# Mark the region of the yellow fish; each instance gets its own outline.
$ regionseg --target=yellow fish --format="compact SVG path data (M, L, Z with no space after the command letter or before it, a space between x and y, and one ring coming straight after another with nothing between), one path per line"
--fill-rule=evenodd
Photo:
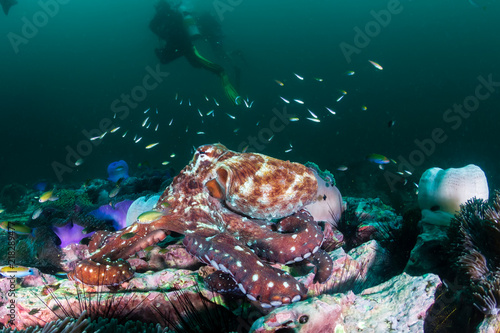
M23 224L15 222L3 221L0 224L0 228L8 232L14 232L21 235L27 235L29 234L33 236L33 229Z
M150 223L159 219L163 216L163 213L162 212L154 211L148 211L143 213L138 216L137 221L138 222L142 224Z
M54 196L53 194L54 190L50 190L45 192L40 196L39 201L41 203L48 201L55 201L59 199L59 198Z
M34 269L22 266L0 266L0 275L4 276L5 277L18 277L16 278L24 277L30 275L34 275L35 273Z

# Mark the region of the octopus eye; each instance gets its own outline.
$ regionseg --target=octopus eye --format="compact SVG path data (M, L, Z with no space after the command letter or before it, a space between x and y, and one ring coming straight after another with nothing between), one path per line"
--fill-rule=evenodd
M323 200L326 200L327 198L327 196L325 194L323 197Z
M304 324L305 322L306 324L309 318L307 315L302 315L299 319L299 323Z
M208 154L211 149L210 147L206 145L207 146L202 146L197 149L198 154L200 155L204 155Z

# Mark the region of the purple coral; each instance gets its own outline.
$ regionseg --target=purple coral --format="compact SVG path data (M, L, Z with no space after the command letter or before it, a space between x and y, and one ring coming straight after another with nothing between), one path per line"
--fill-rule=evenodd
M91 236L94 232L86 234L83 233L84 227L71 222L61 227L52 227L53 230L57 235L61 241L60 248L64 248L68 245L74 243L79 243L83 238Z
M114 206L108 205L104 205L93 211L89 213L93 216L98 219L105 220L111 220L113 223L113 227L117 230L123 229L127 226L126 219L127 213L130 206L133 202L132 200L125 200L115 204Z

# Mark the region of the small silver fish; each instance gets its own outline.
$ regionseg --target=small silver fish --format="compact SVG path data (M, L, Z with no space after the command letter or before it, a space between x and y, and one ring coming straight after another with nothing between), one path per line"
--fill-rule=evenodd
M43 211L43 209L41 208L39 208L35 210L32 215L32 219L36 219L40 216Z
M335 115L337 113L331 109L327 107L325 107L331 114Z
M110 197L108 198L113 198L117 196L120 190L120 187L116 186L118 187L116 187L111 191L110 191L108 196Z
M292 73L300 80L304 80L305 79L301 76L295 73Z
M311 115L315 118L318 118L316 114L315 114L309 109L307 109Z
M319 119L315 118L305 118L311 121L319 123L321 121Z
M286 99L280 96L280 97L285 103L289 104L290 103L289 100Z

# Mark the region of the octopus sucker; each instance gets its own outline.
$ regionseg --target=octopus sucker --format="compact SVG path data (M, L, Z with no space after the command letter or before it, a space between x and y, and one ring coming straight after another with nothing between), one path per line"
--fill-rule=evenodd
M262 307L282 306L306 298L307 292L306 287L289 274L279 269L272 267L270 263L296 263L306 259L316 266L317 282L327 281L332 271L328 256L320 250L325 236L318 222L326 201L329 210L327 216L335 219L342 210L341 196L329 177L324 178L318 168L253 153L238 153L230 150L221 144L202 145L197 149L191 161L173 180L161 196L153 210L163 213L160 218L147 224L136 223L123 230L115 232L95 232L89 245L90 258L79 263L74 270L68 274L69 278L87 284L117 285L131 278L134 273L127 261L122 261L117 264L117 260L127 258L139 250L159 242L171 232L181 233L185 236L183 243L187 251L204 263L219 270L204 279L214 291L243 293L249 299L260 303ZM120 237L129 232L137 234L125 241Z

